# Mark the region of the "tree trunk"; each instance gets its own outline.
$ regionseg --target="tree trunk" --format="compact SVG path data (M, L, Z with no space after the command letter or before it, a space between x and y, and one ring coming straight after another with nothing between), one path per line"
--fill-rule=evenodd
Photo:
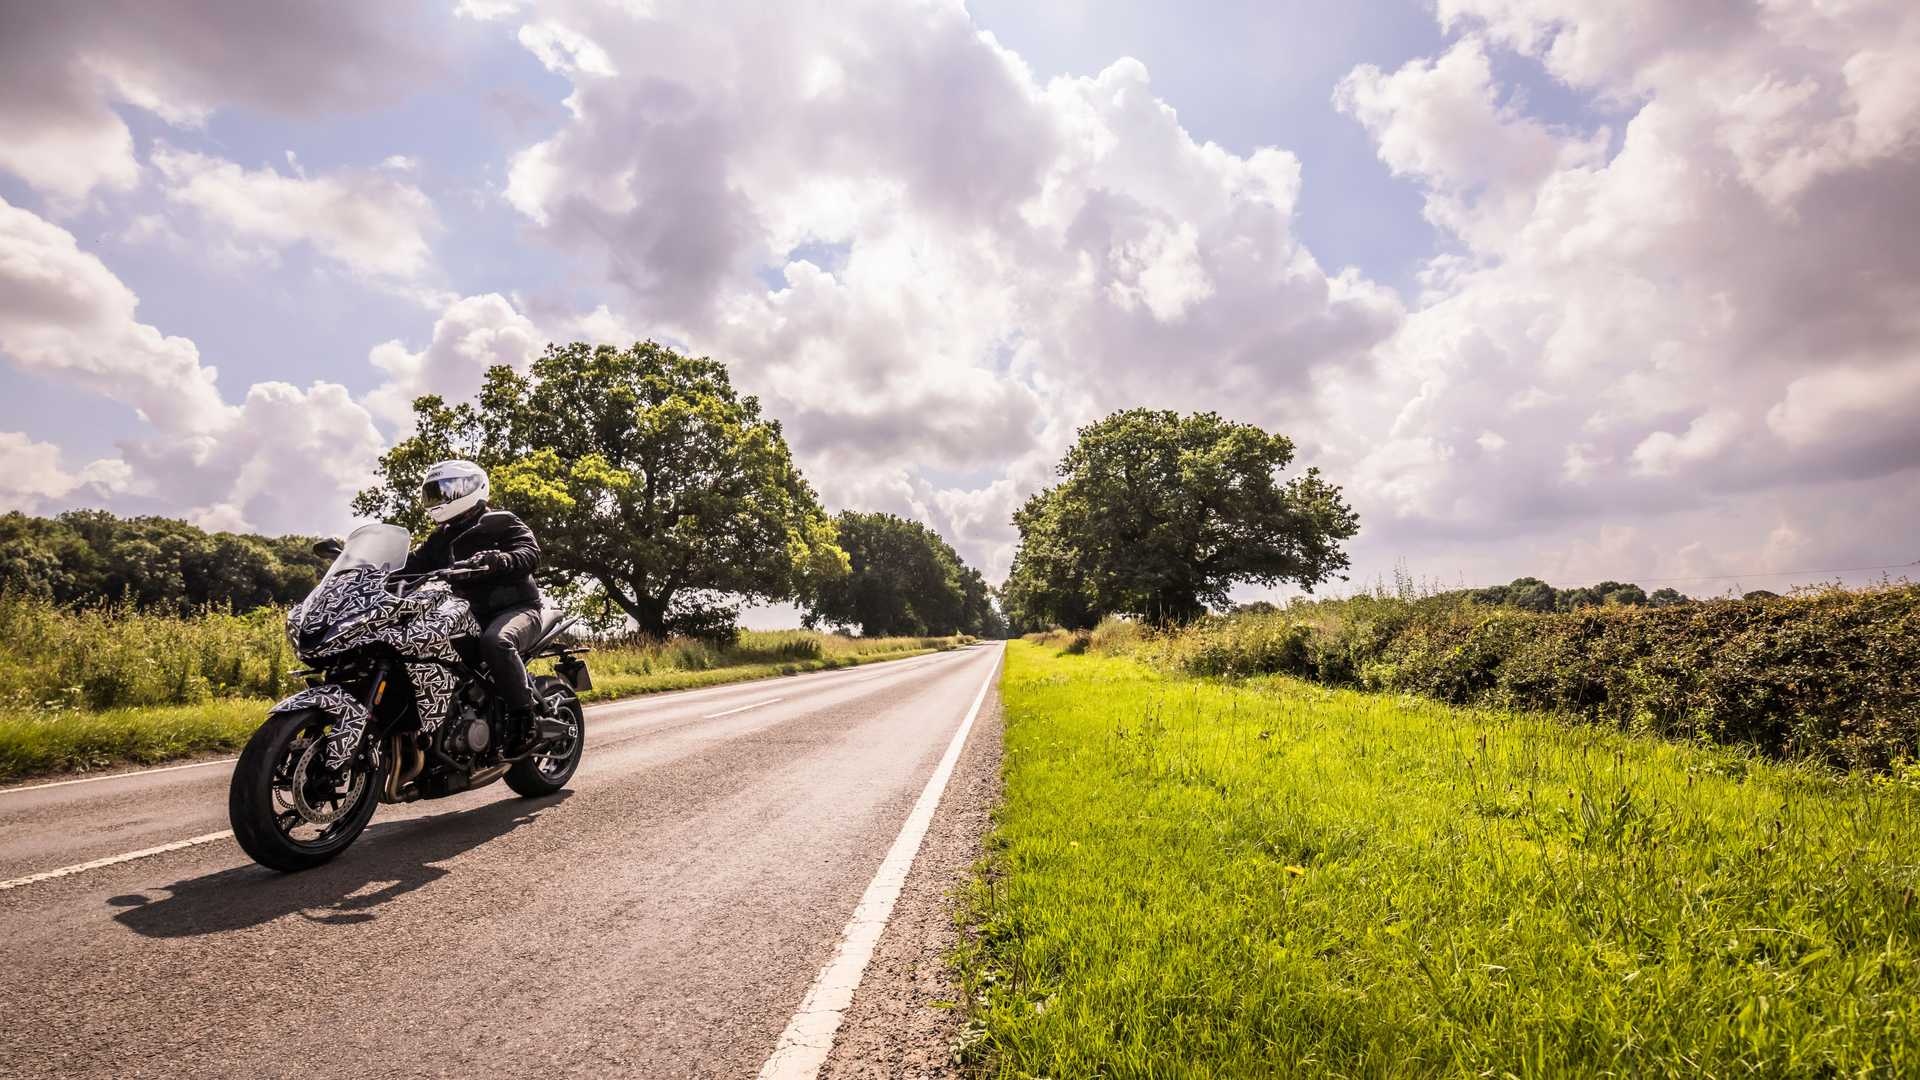
M607 595L636 623L639 634L663 640L668 636L667 613L671 596L655 597L645 595L629 583L608 577L595 575Z

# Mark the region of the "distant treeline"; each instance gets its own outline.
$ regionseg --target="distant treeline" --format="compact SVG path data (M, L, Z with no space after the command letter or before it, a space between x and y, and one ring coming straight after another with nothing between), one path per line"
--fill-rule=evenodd
M212 607L239 611L298 601L312 588L328 561L310 552L313 537L212 533L182 521L159 517L122 518L100 510L78 510L47 519L13 512L0 516L0 587L14 594L44 598L69 608L104 603L127 604L145 611L186 612Z
M1487 607L1498 607L1539 613L1570 612L1587 608L1608 606L1661 608L1696 602L1692 598L1670 587L1659 588L1650 593L1638 585L1610 580L1589 586L1558 589L1537 577L1520 577L1508 584L1427 594L1428 598L1445 602L1470 602ZM1234 606L1233 611L1248 613L1271 613L1281 609L1269 601L1255 601ZM1745 594L1746 599L1767 599L1778 595L1764 589ZM1399 599L1415 599L1413 595L1404 590Z

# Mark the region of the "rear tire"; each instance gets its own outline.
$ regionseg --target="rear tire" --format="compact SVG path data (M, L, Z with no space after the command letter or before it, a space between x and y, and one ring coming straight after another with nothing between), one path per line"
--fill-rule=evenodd
M578 767L584 750L584 715L578 697L565 681L550 675L534 679L536 694L553 706L557 718L572 725L573 737L567 744L546 747L515 763L505 776L506 784L521 797L535 798L553 794L564 788Z
M280 872L296 872L324 864L352 844L367 825L378 804L382 775L361 773L357 790L335 819L320 827L298 821L296 812L276 802L276 787L281 788L281 801L286 801L288 775L331 723L329 715L318 709L272 714L254 735L238 758L229 788L229 815L235 836L242 849L256 862ZM319 830L311 839L290 835L295 827ZM296 818L292 825L285 825L291 812Z

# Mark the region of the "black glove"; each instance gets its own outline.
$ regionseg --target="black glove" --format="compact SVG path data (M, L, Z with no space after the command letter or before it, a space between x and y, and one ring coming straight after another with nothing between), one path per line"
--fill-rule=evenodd
M478 552L472 557L472 561L489 570L497 570L503 568L507 563L507 556L505 552L494 550Z
M461 572L470 572L483 571L490 568L480 555L453 562L446 568L450 571Z

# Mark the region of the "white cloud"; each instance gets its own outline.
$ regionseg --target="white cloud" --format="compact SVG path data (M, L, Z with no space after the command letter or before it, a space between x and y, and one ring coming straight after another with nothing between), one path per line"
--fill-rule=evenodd
M225 527L293 531L344 523L347 501L366 481L384 444L367 411L336 384L321 382L304 391L280 381L253 385L238 406L221 399L213 369L202 365L196 345L136 320L137 297L94 256L80 251L70 232L0 200L0 353L30 373L63 381L134 408L148 424L139 436L121 443L122 459L98 461L71 473L50 446L15 436L0 437L0 471L15 478L0 486L0 500L34 508L89 490L96 499L113 493L143 496L193 518Z
M1010 510L1040 485L1077 425L1131 404L1214 410L1286 431L1360 503L1362 566L1408 560L1451 576L1712 574L1784 559L1870 564L1873 546L1920 524L1920 369L1920 8L1892 0L1698 5L1652 0L1439 0L1449 46L1391 71L1361 66L1329 91L1396 174L1419 187L1444 238L1409 302L1355 270L1327 272L1294 232L1304 185L1338 185L1278 147L1240 154L1192 137L1135 60L1044 82L951 2L745 3L460 0L459 14L490 21L571 83L560 124L510 157L503 194L533 236L602 275L614 290L605 306L580 316L562 298L446 297L429 341L376 345L370 358L386 382L358 404L336 386L264 384L229 406L192 344L137 321L133 295L65 231L10 206L0 210L0 345L21 367L87 387L146 413L154 436L127 452L127 486L164 494L207 519L313 528L268 477L320 469L309 504L341 501L380 447L372 416L403 427L408 398L428 390L469 397L487 363L523 365L547 338L666 339L730 360L740 385L764 398L830 504L896 510L933 522L996 575L1010 556ZM116 102L189 126L232 100L286 112L360 104L392 92L390 26L357 7L305 57L275 51L251 5L234 5L218 42L187 41L133 4L83 35L69 5L25 5L38 48L0 41L0 167L69 202L140 181ZM400 160L351 174L248 167L159 146L154 177L255 258L299 244L392 284L424 273L433 216ZM1519 64L1598 104L1607 121L1552 122L1499 76ZM29 445L12 449L45 492L83 474ZM170 242L171 223L154 218L110 228Z
M1343 82L1337 99L1376 139L1382 161L1425 187L1431 217L1450 231L1459 249L1435 258L1421 305L1377 355L1378 369L1322 397L1337 474L1395 477L1393 485L1354 484L1371 554L1451 560L1466 542L1533 568L1552 550L1576 551L1599 524L1630 529L1644 546L1642 566L1608 564L1610 575L1676 565L1676 553L1697 542L1732 559L1772 557L1754 538L1786 528L1807 539L1807 557L1845 565L1861 539L1824 527L1815 484L1890 478L1881 491L1911 490L1920 461L1920 368L1920 83L1879 58L1920 34L1920 9L1897 3L1719 5L1709 17L1696 5L1558 0L1443 0L1441 20L1465 35L1437 59L1414 61L1392 75L1361 67ZM1493 75L1490 47L1514 47L1629 118L1610 157L1600 136L1561 130L1530 117ZM1498 454L1460 453L1490 430L1505 442ZM1911 499L1894 499L1893 517L1920 525ZM1432 462L1409 468L1407 447L1423 440ZM1856 506L1872 497L1868 484L1850 489ZM1503 539L1532 537L1518 553Z
M80 250L71 233L0 199L0 350L29 372L61 378L133 408L152 423L180 432L208 432L223 426L230 416L215 385L215 370L201 365L197 349L190 340L168 336L135 318L137 298L96 256Z
M383 171L344 170L310 178L302 172L289 176L269 168L250 170L228 161L161 145L151 155L171 201L191 208L238 243L276 252L300 243L310 243L316 251L361 274L398 279L416 277L428 268L431 255L427 236L439 228L432 202L417 188Z
M55 444L33 441L21 433L0 431L0 511L16 510L33 513L67 508L78 494L86 492L96 499L105 497L126 485L129 471L124 462L112 459L97 460L72 473L64 464L62 451Z
M431 76L441 65L432 43L441 38L421 27L419 14L401 5L265 5L246 0L190 0L162 5L136 0L97 0L85 4L11 3L0 20L0 168L19 176L64 211L79 207L97 189L125 191L138 183L139 168L130 131L114 107L120 103L145 110L176 126L198 127L217 106L241 103L287 115L371 105Z
M496 293L462 298L448 307L435 323L429 345L420 351L409 351L401 341L388 341L373 348L369 360L388 377L386 382L367 396L367 406L376 415L404 429L410 427L413 399L432 392L455 402L471 400L480 389L486 369L502 364L524 372L549 340L505 298Z
M1301 180L1298 160L1277 148L1242 155L1193 139L1153 91L1142 64L1121 59L1096 76L1038 82L1022 60L977 30L959 4L650 4L639 16L618 5L561 1L532 8L520 40L574 83L565 127L514 157L506 196L550 244L601 260L631 322L733 362L737 378L783 420L803 464L829 501L910 512L962 533L968 555L1005 569L1012 509L1028 490L992 477L1040 481L1076 426L1124 404L1226 407L1241 418L1277 424L1296 416L1314 371L1359 363L1401 318L1398 299L1356 272L1328 276L1291 231Z

